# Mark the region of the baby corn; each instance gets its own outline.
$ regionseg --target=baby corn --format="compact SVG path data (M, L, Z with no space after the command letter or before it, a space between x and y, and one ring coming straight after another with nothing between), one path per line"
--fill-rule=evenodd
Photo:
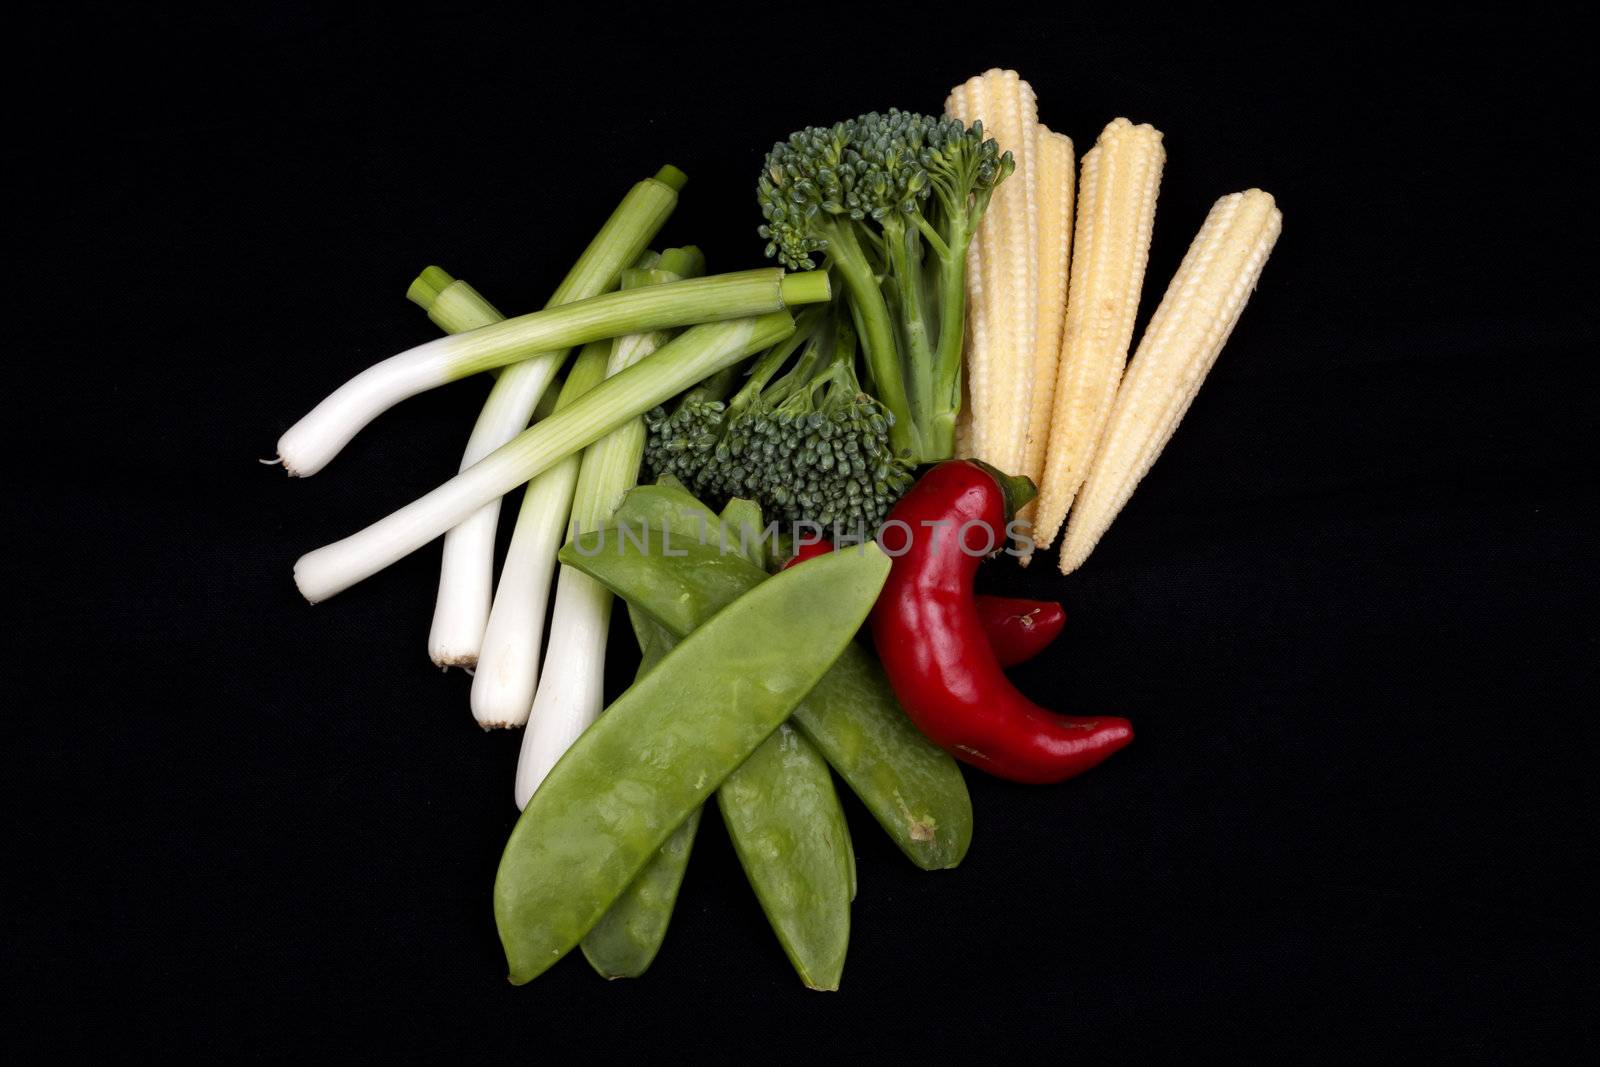
M1036 182L1037 239L1036 332L1033 355L1027 371L1031 395L1023 464L1016 473L1026 474L1037 484L1042 481L1045 455L1049 437L1067 296L1073 224L1074 158L1072 140L1041 125L1036 128L1034 163ZM1032 519L1032 504L1022 511L1022 517Z
M1034 349L1037 256L1034 165L1033 154L1037 107L1033 90L1015 71L992 69L952 90L945 111L967 123L982 121L986 135L996 138L1002 151L1011 150L1016 164L1013 176L996 190L968 256L969 340L966 371L972 405L972 452L1006 471L1022 467L1028 422L1031 360Z
M1164 159L1161 132L1148 125L1135 125L1120 117L1108 125L1084 159L1079 187L1074 256L1056 379L1053 384L1053 410L1033 534L1037 547L1046 548L1054 541L1082 483L1111 410L1127 356L1141 294Z
M1270 194L1254 189L1225 196L1216 202L1187 253L1146 330L1117 394L1110 419L1070 518L1060 556L1062 573L1069 573L1083 563L1171 437L1237 321L1280 232L1282 216Z

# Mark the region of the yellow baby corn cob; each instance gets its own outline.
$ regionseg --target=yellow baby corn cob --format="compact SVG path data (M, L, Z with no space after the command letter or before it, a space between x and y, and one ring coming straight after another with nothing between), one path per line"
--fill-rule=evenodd
M945 111L965 122L983 121L985 134L996 139L1002 151L1012 151L1015 163L1014 175L996 190L968 254L969 336L966 371L972 405L972 453L1004 470L1015 471L1022 467L1028 423L1032 356L1034 349L1037 251L1034 194L1033 146L1038 106L1032 89L1015 71L992 69L952 90Z
M1040 125L1036 129L1033 164L1036 183L1035 201L1037 216L1036 330L1033 355L1027 371L1031 395L1022 467L1010 473L1024 473L1037 484L1041 482L1050 429L1067 296L1073 224L1074 157L1071 139ZM1032 519L1032 504L1020 513L1023 519Z
M1135 125L1119 117L1104 128L1095 146L1084 157L1078 196L1075 244L1049 433L1033 535L1038 548L1047 548L1055 539L1085 477L1114 402L1129 348L1142 289L1165 153L1160 132L1149 125Z
M1143 336L1118 392L1112 413L1067 527L1060 557L1062 573L1069 573L1083 563L1169 440L1236 323L1281 230L1281 214L1270 194L1253 189L1218 199L1190 247Z

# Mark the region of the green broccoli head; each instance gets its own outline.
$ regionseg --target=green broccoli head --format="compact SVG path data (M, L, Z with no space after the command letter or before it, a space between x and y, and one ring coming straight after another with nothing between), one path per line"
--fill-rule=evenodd
M804 520L853 530L874 528L913 481L913 470L894 450L889 437L895 417L861 387L855 372L856 343L853 328L840 314L821 315L804 313L795 337L755 359L747 384L729 401L689 397L670 414L662 407L648 413L645 462L654 473L674 476L703 498L715 502L737 496L757 500L769 514L786 521Z
M975 201L980 217L990 192L1015 169L1011 152L1001 153L995 140L984 138L981 122L968 127L959 120L891 109L885 113L872 112L826 127L812 127L795 133L769 150L757 190L765 222L758 231L768 242L765 253L792 269L814 269L816 253L829 251L834 226L846 221L882 228L919 213L941 239L949 232L942 215L960 213L959 224L969 226ZM930 211L929 200L937 192L937 209Z
M955 419L960 404L961 356L965 316L965 257L994 189L1012 173L1015 162L976 123L969 127L957 119L891 109L886 112L870 112L829 126L806 128L773 145L758 181L758 198L764 218L758 232L766 241L766 254L793 270L814 270L824 254L857 326L871 389L894 419L891 434L896 451L915 461L934 461L952 455Z
M947 117L931 130L920 160L945 211L966 210L972 227L981 218L994 189L1012 174L1016 167L1011 151L1000 152L997 142L991 138L985 140L981 120L966 128L960 121Z

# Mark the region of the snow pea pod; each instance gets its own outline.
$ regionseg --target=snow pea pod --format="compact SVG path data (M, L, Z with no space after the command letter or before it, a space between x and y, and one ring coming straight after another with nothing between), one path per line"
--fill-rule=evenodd
M674 910L701 819L702 807L697 807L662 844L645 867L580 942L584 956L596 972L609 979L639 977L649 968L663 943Z
M698 829L702 808L698 808L679 826L579 944L587 960L600 975L609 979L641 976L649 967L665 938ZM646 513L637 509L631 521L649 521L656 530L669 529L676 535L710 536L718 516L689 494L655 496L657 506ZM650 671L676 643L676 639L641 610L629 605L629 618L642 652L636 681ZM748 511L736 515L735 520L759 522L759 507L752 520ZM670 486L681 488L674 479Z
M637 495L626 517L630 521L652 520L658 529L696 534L700 539L709 539L711 529L718 529L718 548L724 553L736 552L758 568L767 569L772 562L760 505L749 499L733 498L719 515L714 515L676 479L666 475L652 487ZM810 769L796 784L770 783L765 791L775 796L820 794L823 778L831 792L831 782L825 765L800 735L790 739L787 723L727 780L718 795L734 845L764 908L782 898L781 890L763 895L763 873L754 866L758 849L753 847L756 834L750 826L756 820L736 814L729 820L726 805L731 785L760 796L753 764L778 762L767 749L779 744L793 744L802 751L790 762ZM809 962L829 956L830 933L837 931L846 939L848 931L826 908L820 909L811 928L822 936L804 937L787 933L793 922L790 917L768 917L793 960L798 956L788 946L799 945L797 969L809 984L817 984L806 976L822 975L834 967ZM853 902L857 892L857 866L848 824L836 802L811 820L815 825L836 826L848 866L848 900ZM638 616L636 627L647 628L654 640L672 641L664 629L639 609L629 606L630 616ZM824 866L824 875L831 866L824 855Z
M887 577L890 560L876 548L864 553L835 553L761 583L694 631L618 699L567 751L528 803L511 834L498 871L494 895L496 920L514 985L532 980L571 949L601 918L678 826L781 724L851 642Z
M759 504L751 500L734 497L719 516L723 539L718 547L730 552L737 544L739 553L756 566L766 570L773 566L772 550L774 546L764 535L766 531ZM857 893L857 865L848 825L834 793L835 801L829 810L819 812L812 808L811 814L804 816L801 825L825 822L835 824L840 837L843 854L848 864L848 901L853 903ZM824 935L819 938L814 937L801 953L801 959L817 959L825 950L829 932L842 930L845 940L840 943L841 954L838 966L842 968L842 951L847 941L848 927L841 928L825 909L819 913L818 920L811 929ZM798 759L791 762L820 767L820 777L827 780L828 790L832 793L832 781L825 762L801 733L794 740L815 759ZM803 979L814 988L837 988L837 973L832 986L820 986L807 979L806 974L821 974L825 969L812 965L803 969L797 964ZM767 747L775 744L776 733L734 774L739 775L763 754ZM726 807L722 803L733 775L719 792L719 806L723 806L726 824ZM812 781L809 788L821 791L817 772L813 769L810 774ZM801 789L801 782L788 787L779 782L777 796L784 795L781 789ZM774 920L773 925L781 940L785 936L779 923ZM659 634L665 632L656 624L652 623ZM741 842L736 838L733 842L738 850ZM760 887L756 887L759 899L761 894ZM789 729L788 723L779 732ZM797 957L791 951L791 961ZM838 818L831 818L835 810ZM845 921L849 918L846 908ZM817 851L813 842L812 851Z
M698 830L702 808L698 808L677 828L597 924L579 943L584 955L596 972L609 979L640 976L647 970L665 938ZM641 648L641 663L634 680L644 677L676 643L676 639L639 609L628 606L630 622ZM673 507L653 515L657 529L670 528L676 533L706 534L718 517L690 496L693 506Z
M654 959L666 935L697 832L702 808L698 807L673 832L595 926L581 939L580 946L588 962L600 975L609 979L642 976ZM648 634L642 645L642 659L636 681L656 666L676 640L641 612L634 624Z
M793 721L860 798L899 847L917 866L930 870L957 866L970 844L972 817L970 798L956 761L927 741L901 711L878 665L865 650L852 642L812 694L795 711ZM599 545L603 532L591 532L563 549L563 561L577 567L674 633L685 633L764 579L766 574L736 555L723 553L713 539L663 537L660 518L702 505L680 489L658 485L634 488L616 511L616 520L638 529L650 523L654 551L641 553L631 543L618 552L615 531L608 531L612 541Z
M641 487L647 491L637 496L628 517L617 521L649 527L656 530L670 529L675 537L692 537L703 541L717 536L718 515L685 489L680 481L670 475L662 475L655 484ZM630 623L642 651L648 649L648 642L665 632L645 614L630 605L628 612Z
M722 816L742 866L773 929L797 973L810 989L837 990L844 965L850 926L851 871L848 832L827 764L799 732L785 722L722 784L717 795Z
M785 722L720 786L717 796L724 823L746 876L787 956L808 989L837 990L848 944L854 863L846 823L826 762L800 733ZM761 511L753 501L732 499L720 516L722 528L736 538L740 555L757 568L765 568L765 550L760 541ZM672 566L672 560L662 558L661 565Z
M762 539L763 521L760 505L753 500L733 498L725 507L719 517L723 540L718 547L737 554L755 566L764 570L767 565L766 545Z

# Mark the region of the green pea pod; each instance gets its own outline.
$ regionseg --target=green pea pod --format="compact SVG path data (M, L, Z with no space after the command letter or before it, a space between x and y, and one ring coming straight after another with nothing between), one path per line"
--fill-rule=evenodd
M849 900L853 903L856 898L858 885L857 876L857 863L849 830L848 820L842 820L840 824L844 832L844 850L848 863Z
M630 625L634 633L638 645L642 653L647 653L655 633L661 632L659 627L646 615L642 611L629 607L628 614Z
M676 829L595 926L581 939L580 946L588 962L600 975L609 979L642 976L654 959L666 935L697 832L702 808L696 808ZM647 635L641 645L642 659L636 681L654 668L676 640L641 612L636 624Z
M917 866L930 870L957 866L970 844L972 817L970 798L956 762L924 738L898 706L880 668L866 651L852 642L812 694L796 710L793 721L859 797L900 848ZM617 552L616 531L592 531L563 549L562 560L584 571L673 633L686 633L764 579L766 574L739 557L692 538L662 540L662 526L651 523L657 553L678 565L665 566L629 545L626 552ZM631 491L615 514L616 522L637 527L661 515L698 505L686 492L664 486L642 486ZM613 543L597 544L607 534Z
M852 643L820 685L794 714L793 722L808 736L908 858L923 870L936 870L956 867L967 853L972 833L972 805L959 765L920 733L901 709L877 661L862 646Z
M804 983L811 989L837 990L848 946L853 859L845 821L827 764L807 740L786 723L778 728L718 789L718 805L740 863L783 949ZM761 511L753 501L735 499L721 512L721 529L734 538L742 557L758 569L765 567Z
M688 491L679 480L669 475L663 475L653 484L635 486L624 497L624 503L631 501L629 521L640 522L648 520L656 530L665 527L678 531L698 532L704 530L714 531L718 517L717 513Z
M725 781L718 792L718 803L732 843L761 906L795 970L810 989L837 990L849 940L851 884L848 831L827 764L799 732L785 722Z
M772 565L771 545L764 536L766 532L759 504L752 500L737 498L730 500L719 516L715 516L675 478L664 476L637 497L627 517L630 522L650 518L658 529L667 529L673 532L707 532L713 519L720 522L721 540L717 543L720 551L738 553L754 565L765 570ZM841 810L839 825L844 835L844 851L849 863L849 900L853 902L857 893L856 857L849 836L848 821L843 819ZM637 614L656 635L663 633L662 628L641 611L629 605L630 618Z
M741 498L735 498L730 500L718 517L722 530L737 539L735 551L748 562L757 567L764 567L766 562L765 548L759 537L762 521L762 515L759 504L752 500Z
M598 974L609 979L641 976L653 961L665 937L698 830L701 808L697 808L672 834L594 928L579 942L585 957ZM693 497L683 494L687 499L669 498L672 506L655 510L651 516L656 528L687 534L706 535L718 517ZM630 605L629 616L643 655L635 680L644 677L676 643L676 639L646 614ZM759 524L759 507L753 520ZM748 512L738 518L749 520Z
M664 941L693 847L703 808L697 807L662 844L645 867L580 942L582 952L594 970L607 979L639 977L649 968Z
M654 485L641 487L647 491L635 501L629 523L646 524L654 530L670 529L675 536L689 536L706 540L716 536L717 514L686 490L678 479L670 475L662 475ZM661 628L639 609L629 605L628 615L641 651L648 649L648 641L662 633Z
M762 538L762 515L759 504L752 500L736 498L728 503L719 517L721 533L726 540L718 544L719 549L737 554L755 566L766 569L766 546Z
M629 689L567 751L531 799L514 828L499 867L494 892L496 920L514 985L532 980L572 948L601 918L678 826L784 721L854 638L888 575L890 559L875 548L863 553L832 553L760 584L695 630Z

